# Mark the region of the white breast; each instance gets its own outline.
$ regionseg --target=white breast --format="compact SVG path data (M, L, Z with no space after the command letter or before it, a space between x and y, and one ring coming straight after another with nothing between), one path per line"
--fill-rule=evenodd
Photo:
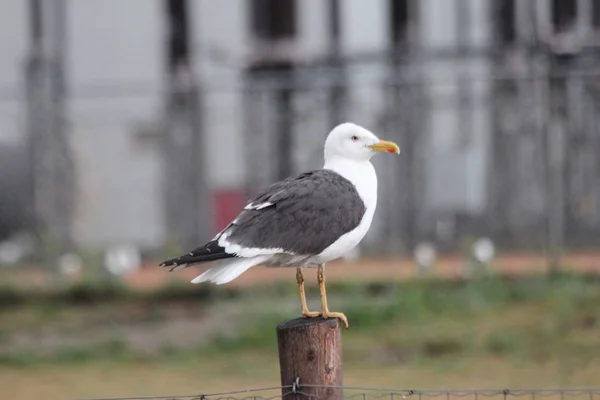
M347 253L359 244L369 230L376 207L377 199L377 178L375 170L372 164L368 161L359 162L343 159L335 159L326 164L323 168L333 170L352 182L356 186L358 193L365 204L366 210L364 215L358 226L353 230L343 235L337 240L323 251L318 257L320 262L324 263L340 257Z

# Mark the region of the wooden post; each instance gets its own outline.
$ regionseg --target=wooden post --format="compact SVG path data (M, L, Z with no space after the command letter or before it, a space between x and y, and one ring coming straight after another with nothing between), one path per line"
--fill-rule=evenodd
M337 318L324 319L320 318L300 318L277 325L277 332L281 379L281 385L288 388L281 389L283 395L292 391L289 386L297 387L298 396L288 395L289 399L305 399L311 397L330 400L343 398L342 383L342 347L340 323ZM313 387L309 385L319 385L336 386L340 388L323 388Z

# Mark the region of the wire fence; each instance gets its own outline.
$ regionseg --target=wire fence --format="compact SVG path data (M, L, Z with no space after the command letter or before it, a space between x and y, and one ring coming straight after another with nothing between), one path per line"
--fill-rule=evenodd
M303 399L316 399L323 398L308 392L315 389L343 391L342 399L351 400L358 400L375 399L388 400L412 399L416 400L433 399L451 400L456 399L477 400L481 399L508 400L512 398L527 400L545 399L550 400L594 400L600 397L600 388L572 388L492 389L400 389L377 387L306 385L279 386L226 392L200 394L165 396L116 397L108 398L90 398L77 400L176 400L180 399L193 400L270 400L290 398Z
M227 81L208 80L199 84L198 118L205 151L192 154L194 162L180 162L185 174L169 170L178 158L167 154L163 141L177 139L171 120L179 115L175 107L163 109L165 93L150 87L75 88L64 116L71 162L55 166L75 172L68 190L62 184L70 176L57 170L43 190L57 208L47 211L75 244L84 248L131 244L151 252L163 249L184 225L174 219L186 220L188 240L176 244L187 247L211 236L195 230L216 230L235 217L247 196L285 176L321 166L323 139L334 124L347 120L358 122L385 138L397 141L402 149L400 158L375 158L380 190L377 214L361 248L364 254L395 256L411 254L422 242L433 243L439 250L457 251L469 246L478 238L489 238L503 250L539 250L594 247L600 228L600 70L592 65L562 64L550 55L523 55L517 68L501 57L461 58L457 55L426 61L416 58L395 66L381 61L362 66L253 73L238 71ZM48 228L35 223L29 199L35 186L26 172L35 164L44 169L49 161L40 155L51 148L27 137L25 112L11 112L0 115L0 123L13 127L15 141L0 145L0 154L9 153L14 157L0 157L1 185L13 189L0 192L0 241L12 239L11 234L23 229L42 239ZM38 147L39 161L28 159L29 147ZM16 109L26 109L24 98L12 98ZM205 174L202 189L195 179ZM37 203L45 206L52 203L41 197ZM70 218L62 218L68 204ZM61 200L69 192L70 201Z

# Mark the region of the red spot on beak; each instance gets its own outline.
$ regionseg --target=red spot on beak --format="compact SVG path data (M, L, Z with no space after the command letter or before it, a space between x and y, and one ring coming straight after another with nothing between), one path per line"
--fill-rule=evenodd
M388 153L395 153L395 151L391 149L387 150Z

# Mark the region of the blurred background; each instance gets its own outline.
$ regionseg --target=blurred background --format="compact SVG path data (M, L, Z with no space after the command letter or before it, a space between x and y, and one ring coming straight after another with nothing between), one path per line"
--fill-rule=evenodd
M352 329L345 334L346 383L366 385L440 387L593 385L600 374L600 119L600 0L91 0L13 0L0 3L0 394L15 399L149 395L229 389L278 383L275 325L300 313L293 272L253 269L227 287L188 284L198 269L169 274L156 265L209 239L237 214L248 197L275 180L322 165L323 141L332 126L352 120L401 146L401 156L374 158L379 178L379 205L371 230L356 252L329 269L332 310L347 312ZM314 289L309 299L315 308L319 301Z

